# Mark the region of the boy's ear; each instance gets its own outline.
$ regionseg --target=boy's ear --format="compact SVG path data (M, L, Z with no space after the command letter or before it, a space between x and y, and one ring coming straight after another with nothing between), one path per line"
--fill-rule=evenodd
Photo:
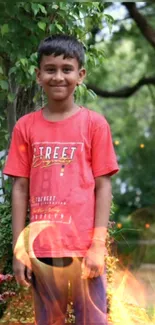
M78 79L77 85L81 85L82 84L84 79L86 76L86 69L85 68L81 68L79 72L79 81Z
M36 81L38 85L41 85L40 74L40 69L38 68L35 69L36 75Z

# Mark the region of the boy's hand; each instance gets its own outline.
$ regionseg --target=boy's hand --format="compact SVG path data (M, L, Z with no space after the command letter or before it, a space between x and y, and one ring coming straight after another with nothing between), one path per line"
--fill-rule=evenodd
M101 243L93 243L91 247L88 250L86 255L83 259L81 267L82 267L82 275L81 277L82 279L93 278L97 277L103 274L104 272L104 267L105 265L104 258L106 250L105 245L104 245Z
M23 263L14 256L13 259L13 269L15 276L15 277L17 284L28 287L30 286L31 276L31 270L27 268L26 267Z

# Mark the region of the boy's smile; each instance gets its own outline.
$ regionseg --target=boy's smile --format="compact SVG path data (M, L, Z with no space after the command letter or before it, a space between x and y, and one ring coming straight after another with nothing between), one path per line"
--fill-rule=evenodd
M84 78L85 74L85 69L83 68L79 69L78 62L76 58L64 58L63 54L59 56L49 55L44 55L41 62L40 67L37 71L37 79L38 83L42 86L48 98L48 99L52 100L57 101L61 100L62 101L68 98L74 94L74 91L77 85L81 84Z

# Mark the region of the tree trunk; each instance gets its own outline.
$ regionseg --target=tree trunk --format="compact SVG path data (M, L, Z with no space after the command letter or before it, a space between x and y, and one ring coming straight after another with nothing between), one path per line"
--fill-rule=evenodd
M11 138L12 131L14 126L16 122L16 110L17 98L18 88L16 84L15 79L11 76L9 79L9 93L17 95L14 101L10 103L8 99L7 106L7 116L8 126L9 138Z

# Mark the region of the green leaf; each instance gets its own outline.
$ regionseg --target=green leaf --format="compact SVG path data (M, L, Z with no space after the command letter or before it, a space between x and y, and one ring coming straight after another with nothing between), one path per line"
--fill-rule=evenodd
M94 100L97 96L95 92L93 90L89 89L88 91L88 95Z
M25 66L26 66L28 62L27 58L21 58L20 61L24 67Z
M60 7L58 5L54 4L52 5L52 9L58 10L57 9Z
M107 14L104 14L105 19L110 31L110 34L112 30L112 26L114 22L114 21L113 17Z
M30 57L31 61L32 61L36 62L37 58L37 52L33 53L32 53Z
M46 27L46 23L41 21L42 22L38 22L38 26L41 30L45 31Z
M47 12L44 6L40 4L38 5L42 13L46 15L47 13Z
M5 159L1 159L1 164L4 165L5 161Z
M76 89L76 95L75 93L76 97L76 100L79 101L85 96L87 92L87 88L86 88L85 84L83 84L79 85Z
M56 23L56 26L59 31L63 31L63 27L59 24Z
M50 33L55 33L56 32L56 28L55 24L51 24L50 23L49 28Z
M3 70L1 66L0 67L0 74L3 74Z
M31 3L31 7L35 15L36 16L40 9L39 5L35 3Z
M29 71L30 74L33 75L35 71L36 67L37 66L31 65L28 71Z
M9 74L11 74L16 72L16 67L12 67L11 69L10 67Z
M114 19L111 15L105 14L104 15L104 16L109 22L114 23Z
M38 102L41 97L41 90L39 90L39 92L38 90L33 98L33 102L36 103Z
M8 86L9 88L8 83L6 80L5 80L0 80L0 87L4 90L8 90Z
M7 142L9 139L9 134L6 134L4 137Z
M5 24L1 26L1 32L2 36L3 36L9 32L9 25L7 24Z
M12 93L9 93L8 96L8 101L11 103L13 103L15 99L16 95Z
M66 11L66 2L59 2L59 5L60 9Z
M29 14L31 11L30 3L26 2L25 4L24 2L24 10L28 12ZM23 7L23 4L22 5Z
M82 88L87 89L87 86L83 83L82 82L81 87L84 87Z

